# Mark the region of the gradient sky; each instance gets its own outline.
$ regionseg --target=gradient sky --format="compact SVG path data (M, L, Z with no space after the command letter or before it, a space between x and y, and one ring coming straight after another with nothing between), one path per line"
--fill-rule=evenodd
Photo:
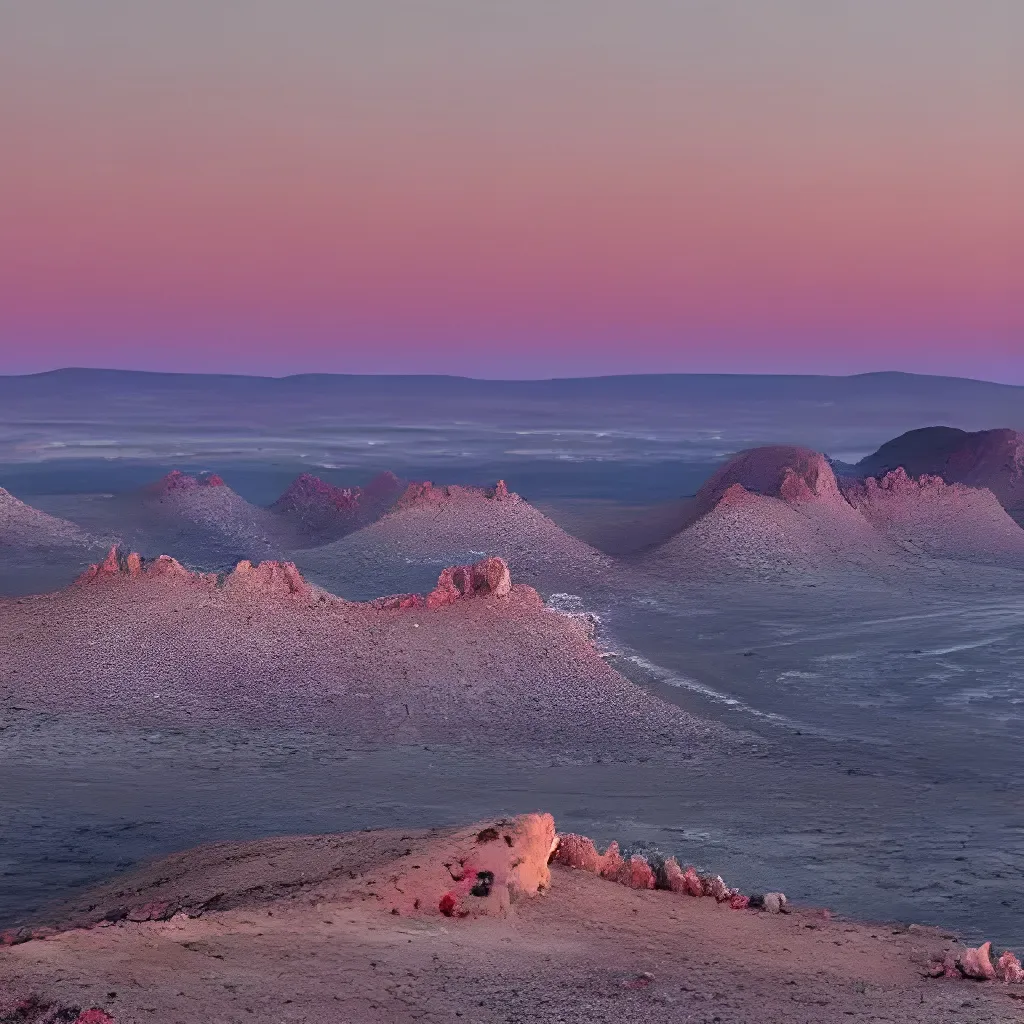
M442 372L515 377L658 371L837 372L901 368L1024 382L1024 1L1012 0L279 0L0 0L0 373L77 365L280 374L305 371Z

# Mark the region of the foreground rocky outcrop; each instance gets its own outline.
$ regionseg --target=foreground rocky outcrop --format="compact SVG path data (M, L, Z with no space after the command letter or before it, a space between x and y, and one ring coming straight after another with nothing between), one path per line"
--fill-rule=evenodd
M934 928L869 926L834 920L824 911L789 906L780 894L766 894L744 906L720 893L721 879L636 854L624 858L614 845L601 855L587 837L557 834L550 814L528 814L484 821L467 828L274 838L248 843L217 843L165 857L98 886L50 913L45 922L5 935L0 951L0 1020L103 1022L254 1019L259 1020L537 1020L642 1022L717 1019L724 1024L817 1024L854 1019L894 1019L913 1024L949 1019L999 1023L1019 1019L1019 965L1013 953L961 946ZM66 1016L45 1018L39 1008L68 1010Z

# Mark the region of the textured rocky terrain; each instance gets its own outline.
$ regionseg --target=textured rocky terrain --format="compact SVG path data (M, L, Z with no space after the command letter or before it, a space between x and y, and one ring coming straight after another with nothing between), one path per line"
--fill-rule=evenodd
M387 512L402 494L403 487L396 475L390 472L383 472L374 477L365 487L339 487L308 473L301 474L270 507L272 511L293 525L301 537L304 546L315 546L331 542L367 524Z
M842 492L847 501L878 531L912 554L928 554L946 558L989 561L1004 565L1024 565L1024 531L1007 513L990 489L947 483L939 476L911 477L900 467L881 477L843 483Z
M838 480L825 455L802 448L771 446L742 452L723 465L700 489L693 502L694 520L662 545L642 555L641 564L651 571L715 582L736 574L759 580L835 578L848 571L893 581L926 568L920 557L989 562L1005 566L1024 564L1024 533L988 489L946 483L938 476L911 477L901 468L878 478Z
M341 600L308 584L291 563L241 563L226 577L189 572L167 556L148 562L114 552L73 586L57 593L0 602L0 695L20 706L54 710L68 708L105 718L160 726L234 722L266 726L323 728L348 741L436 742L608 750L642 744L685 744L697 730L691 719L622 678L603 661L590 640L585 622L547 610L532 587L511 584L507 568L498 560L445 570L434 590L424 598L408 595L361 604Z
M794 574L804 577L858 567L880 568L895 561L896 551L842 496L833 470L823 455L803 448L776 446L744 451L722 466L699 490L695 500L696 520L666 542L645 555L642 564L653 571L709 579L723 578L738 573L766 580Z
M558 590L581 578L595 579L613 568L611 559L569 534L500 482L491 489L411 483L392 511L375 522L331 544L295 554L295 560L305 573L333 592L365 597L401 586L411 577L422 585L444 565L491 555L505 559L516 578L541 588Z
M48 514L18 499L4 488L0 488L0 594L46 590L65 583L88 563L104 545L110 545L112 533L105 536L90 534L72 522Z
M912 430L889 441L857 464L856 470L864 475L881 476L900 467L910 476L932 475L941 477L947 482L989 489L1018 521L1024 518L1024 436L1019 431L1006 428L971 432L952 427L938 426Z
M860 925L832 919L827 912L791 907L780 894L761 895L752 907L712 894L720 880L650 869L646 859L618 857L618 874L579 861L589 841L557 835L550 815L535 814L478 823L470 828L300 837L204 847L164 859L94 890L51 914L51 926L8 935L0 952L0 1013L9 1021L73 1020L91 1010L95 1021L293 1021L532 1020L811 1024L855 1019L908 1022L999 1022L1019 1019L1021 990L1009 959L961 947L938 930Z
M981 940L1018 944L1020 847L1012 818L1019 778L1015 637L1023 534L981 482L893 469L865 478L836 477L828 458L807 448L776 446L745 451L719 468L694 497L650 508L625 503L613 521L586 507L556 522L509 489L399 483L387 473L361 488L336 486L308 474L251 502L213 475L171 474L155 484L114 495L60 498L63 521L9 500L0 518L37 575L21 580L0 547L0 579L21 598L0 601L0 735L8 831L0 839L0 907L5 877L58 895L177 840L174 811L186 809L188 844L215 837L451 821L540 803L610 836L651 837L702 858L723 857L731 881L784 873L786 888L857 914L945 922L970 931L967 945L928 929L851 924L808 911L771 915L715 898L715 876L679 871L674 892L656 863L582 845L551 866L551 892L535 900L515 895L508 862L449 870L488 822L472 830L265 839L186 852L71 899L57 933L19 933L0 959L0 1019L49 1024L95 1010L116 1019L413 1019L812 1021L839 1019L994 1021L1020 1016L1011 966ZM108 555L81 545L99 533L138 542ZM43 568L60 551L64 576L49 583ZM493 882L499 912L478 914ZM6 903L36 913L39 897ZM487 872L486 896L471 893Z

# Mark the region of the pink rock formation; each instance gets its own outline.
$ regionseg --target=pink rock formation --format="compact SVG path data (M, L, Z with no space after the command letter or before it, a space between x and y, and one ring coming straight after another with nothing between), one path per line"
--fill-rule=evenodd
M696 871L693 867L688 867L683 876L683 892L692 897L702 897L705 895L703 883Z
M776 498L791 504L820 500L833 503L842 501L835 475L827 459L820 453L804 448L788 446L767 446L740 452L719 469L697 492L697 505L702 514L713 509L731 489L738 485L748 492ZM734 491L731 500L735 503L740 494Z
M254 566L251 562L243 560L237 564L235 568L224 581L225 590L231 593L243 593L255 596L296 596L306 598L312 597L314 592L293 563L276 561L266 561Z
M482 596L507 597L511 591L511 578L507 564L501 558L491 557L469 566L458 566L446 568L440 575L437 586L426 598L426 607L435 608L450 604L467 597Z
M300 474L270 508L271 513L294 521L319 543L338 538L367 524L384 513L394 504L402 489L401 483L393 473L385 472L373 478L365 488L336 486L308 473Z
M940 475L923 475L914 479L900 466L881 477L843 483L842 491L847 501L875 528L908 550L956 558L983 558L990 561L1004 561L1007 557L1024 560L1024 532L1007 513L991 491L958 483L946 483Z
M431 481L411 482L396 503L398 508L408 508L416 505L438 503L470 497L482 497L490 500L505 501L512 497L504 480L499 480L493 488L485 488L455 485L435 486Z
M420 863L394 881L394 891L401 894L394 908L401 913L431 912L434 906L445 917L504 916L516 898L536 896L549 888L551 883L549 863L556 841L554 818L549 814L526 814L514 819L499 821L478 830L468 840L461 838L444 862L451 884L438 898L432 891L433 874Z
M217 583L217 575L191 572L170 556L162 555L146 563L136 551L125 554L115 547L111 549L103 563L89 567L78 579L79 586L115 579L138 579L190 583L209 586ZM269 597L292 597L313 598L318 592L307 582L292 562L266 561L255 565L243 559L224 580L224 589L228 594Z
M76 583L80 585L100 582L111 579L145 577L151 579L160 578L170 580L205 580L211 578L201 574L191 573L173 558L163 554L149 562L145 562L137 552L122 553L117 546L111 548L108 554L102 563L92 565L81 574Z
M701 880L704 895L713 898L718 902L728 902L734 894L725 883L721 876L705 876Z
M957 966L960 972L964 977L982 981L992 980L997 974L991 958L991 942L986 942L974 949L968 948L961 953L957 961Z
M643 566L655 573L672 577L680 572L719 579L724 572L740 572L748 576L767 578L789 575L830 574L861 566L871 569L888 568L898 550L844 499L829 461L819 453L804 448L773 446L743 451L720 468L699 491L693 502L694 518L672 538L643 557Z
M618 843L613 841L602 856L598 872L601 877L613 881L617 879L623 868L624 863Z
M172 470L161 479L149 485L146 489L149 493L157 495L183 491L191 491L206 487L226 487L225 481L218 474L205 474L197 477L186 474L179 470Z
M591 838L570 833L559 836L559 843L556 855L556 861L562 865L600 875L600 868L602 859Z
M995 966L996 977L1007 983L1018 984L1024 982L1024 969L1016 955L1009 951L1005 951L998 959Z
M874 476L902 466L911 477L926 474L939 476L948 483L958 483L991 490L1003 506L1019 519L1024 515L1024 435L1009 428L970 432L948 427L930 427L911 431L886 443L872 455L861 461L858 467Z
M556 862L566 866L590 872L608 880L636 889L652 889L659 888L694 897L710 896L721 902L729 902L737 909L747 908L749 899L725 885L720 876L709 876L702 879L692 867L682 870L675 858L668 858L657 873L647 859L639 855L622 858L617 842L612 842L602 856L589 838L572 834L559 836L559 844L555 856Z
M103 1011L98 1009L93 1008L82 1011L74 1021L73 1024L116 1024L115 1020Z
M613 880L632 889L654 889L656 885L656 876L646 859L638 855L634 855L623 861Z
M309 473L303 473L297 477L271 507L274 511L295 511L305 513L312 508L322 509L327 508L342 512L353 512L359 508L363 491L359 488L344 488L333 485Z
M366 502L377 505L384 503L390 504L397 498L402 489L402 484L397 475L390 471L384 471L372 478L363 490L363 496Z

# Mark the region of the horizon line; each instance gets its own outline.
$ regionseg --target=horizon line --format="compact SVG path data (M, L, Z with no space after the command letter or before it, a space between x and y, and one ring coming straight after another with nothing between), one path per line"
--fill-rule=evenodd
M966 382L1013 388L1024 388L1024 383L1014 383L986 378L902 370L871 370L852 373L818 373L718 371L672 371L590 374L570 376L506 377L484 377L446 373L367 373L336 371L309 371L279 375L258 373L179 370L156 370L120 367L62 366L46 370L17 373L0 373L0 379L36 378L69 373L98 374L118 374L157 377L196 377L283 381L307 378L334 378L388 380L452 380L485 383L550 383L572 381L591 381L654 378L769 378L850 380L869 377L905 377Z

